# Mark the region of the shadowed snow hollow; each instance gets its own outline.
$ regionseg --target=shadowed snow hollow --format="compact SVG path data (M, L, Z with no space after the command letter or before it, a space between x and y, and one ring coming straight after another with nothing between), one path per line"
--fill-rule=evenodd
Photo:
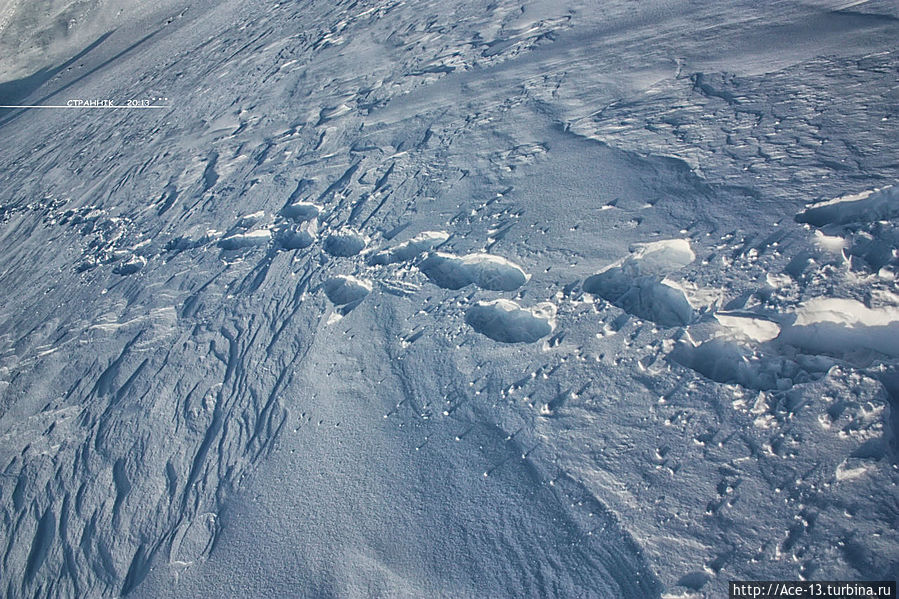
M357 303L362 301L371 291L372 287L368 281L362 280L352 276L337 276L325 282L323 287L326 295L331 302L339 306Z
M278 244L285 249L302 249L311 246L316 240L316 228L314 223L304 223L299 225L295 224L284 225L277 230L275 235L275 239Z
M332 233L325 239L323 247L326 252L335 257L350 257L359 254L365 247L367 242L365 236L356 231L349 229L344 229Z
M311 220L317 217L321 211L321 207L313 203L307 202L299 202L290 204L281 210L281 214L285 217L293 220L297 222L302 222Z
M513 301L502 299L492 301L480 302L466 311L465 320L476 331L496 341L507 343L532 343L550 334L553 330L556 307L550 303L541 303L531 309L523 308Z
M899 187L889 186L884 188L841 197L836 199L811 205L797 215L796 220L802 223L807 223L817 227L821 227L833 224L846 224L854 222L867 222L894 218L899 215Z

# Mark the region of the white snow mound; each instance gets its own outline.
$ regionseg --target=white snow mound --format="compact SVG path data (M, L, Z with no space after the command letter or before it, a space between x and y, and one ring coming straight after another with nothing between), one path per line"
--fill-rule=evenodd
M446 289L460 289L468 285L473 284L482 289L497 291L511 291L517 289L526 283L529 277L521 267L502 257L482 253L470 254L463 257L438 252L427 257L418 268L435 284Z
M839 355L864 350L872 350L892 356L899 356L899 308L891 306L876 308L869 308L857 300L834 298L816 298L801 305L795 312L795 321L781 332L780 341L811 351Z
M641 276L662 276L678 270L692 263L695 259L695 255L688 240L684 239L672 239L635 245L631 255L622 262L621 267Z
M630 256L585 280L583 286L584 291L602 298L635 316L666 326L683 326L693 319L693 309L684 292L676 283L664 279L665 275L676 271L691 263L696 258L687 239L671 239L635 246Z

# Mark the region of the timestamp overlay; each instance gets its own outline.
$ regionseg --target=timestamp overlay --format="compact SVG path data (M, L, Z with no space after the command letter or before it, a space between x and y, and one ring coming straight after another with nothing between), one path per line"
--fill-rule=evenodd
M105 98L75 98L67 99L63 104L48 104L30 105L26 104L10 105L0 105L0 109L72 109L76 110L107 109L127 109L147 110L171 108L168 97L132 98L121 100L116 100Z
M869 599L896 599L896 580L892 581L729 581L729 599L752 599L811 598L850 599L860 598Z

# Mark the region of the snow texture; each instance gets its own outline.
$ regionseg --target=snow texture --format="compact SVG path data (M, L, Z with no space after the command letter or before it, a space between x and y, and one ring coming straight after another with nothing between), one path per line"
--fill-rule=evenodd
M701 599L726 596L728 580L883 580L899 572L899 184L897 94L899 8L888 0L605 1L570 0L265 2L258 0L0 0L0 104L51 106L74 100L148 101L149 109L0 109L0 596L23 597L561 597Z

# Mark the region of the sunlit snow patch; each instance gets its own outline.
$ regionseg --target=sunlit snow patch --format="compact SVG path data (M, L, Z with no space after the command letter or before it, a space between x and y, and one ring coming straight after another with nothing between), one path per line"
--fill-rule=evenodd
M640 275L654 275L659 276L671 273L688 265L695 260L695 255L691 248L689 241L685 239L671 239L635 245L630 256L622 262L621 268L628 270Z
M684 292L676 283L664 280L664 276L691 263L696 258L687 240L674 239L660 241L636 246L631 255L620 262L584 280L583 291L603 298L629 313L665 326L678 326L688 324L693 318L693 309Z
M554 327L553 319L557 310L552 303L541 303L531 309L522 308L515 302L503 299L486 302L480 302L466 311L465 320L476 331L496 341L507 343L529 343L534 342L550 334Z
M311 220L315 218L320 214L321 208L315 204L307 202L298 202L289 205L281 210L281 215L287 218L300 222Z
M814 243L817 248L824 252L829 252L835 254L839 254L845 250L847 246L846 240L840 236L830 236L825 234L818 230L816 230L814 236Z
M769 320L751 315L740 314L716 313L715 318L727 331L731 335L739 339L744 339L756 342L766 342L776 338L780 333L780 326L776 323Z
M229 250L266 245L271 239L272 235L270 230L266 229L260 229L244 233L231 235L220 240L219 245L222 249Z

